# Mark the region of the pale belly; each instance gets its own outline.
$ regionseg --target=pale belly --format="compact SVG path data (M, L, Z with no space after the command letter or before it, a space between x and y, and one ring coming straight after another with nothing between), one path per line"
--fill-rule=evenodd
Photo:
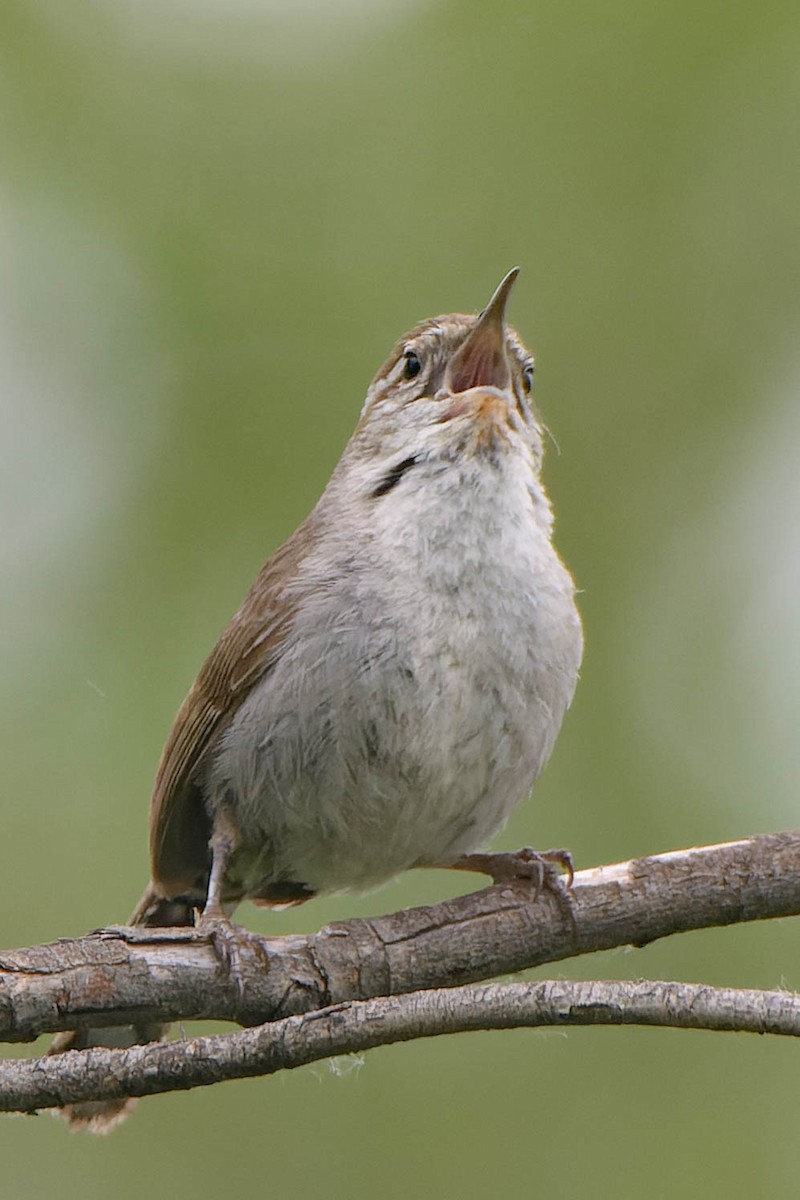
M550 752L575 686L581 650L581 634L569 576L547 545L546 590L535 576L526 590L513 579L503 595L479 582L472 596L467 588L429 600L424 609L372 606L381 616L366 629L362 610L350 620L346 614L364 598L340 595L329 616L317 614L249 697L220 746L208 788L211 811L227 805L240 832L240 847L232 859L227 878L247 895L280 894L282 885L300 885L311 893L372 889L413 865L450 863L462 854L485 846L531 789ZM414 613L411 621L398 618L398 609ZM403 584L393 581L393 596Z

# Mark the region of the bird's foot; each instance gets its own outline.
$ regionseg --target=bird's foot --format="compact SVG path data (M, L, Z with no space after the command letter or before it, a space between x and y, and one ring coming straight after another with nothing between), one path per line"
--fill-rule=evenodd
M567 849L552 849L544 851L536 851L529 847L524 847L516 851L466 854L450 865L454 869L477 872L488 875L495 884L527 882L532 884L534 901L544 888L563 898L567 889L571 888L574 876L573 857Z
M196 929L199 934L208 939L221 966L226 973L235 991L237 999L237 1009L244 1006L247 979L255 972L266 969L268 962L264 938L235 923L220 907L207 905L197 920Z

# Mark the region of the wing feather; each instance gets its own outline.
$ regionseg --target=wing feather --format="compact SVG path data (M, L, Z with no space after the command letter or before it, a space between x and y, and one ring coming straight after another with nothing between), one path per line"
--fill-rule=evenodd
M286 589L313 543L312 516L268 559L239 609L211 652L177 714L161 756L150 807L150 841L153 883L160 895L191 894L203 887L209 864L210 820L205 807L200 776L203 763L252 689L279 657L282 645L292 625L297 605L296 598L287 598Z

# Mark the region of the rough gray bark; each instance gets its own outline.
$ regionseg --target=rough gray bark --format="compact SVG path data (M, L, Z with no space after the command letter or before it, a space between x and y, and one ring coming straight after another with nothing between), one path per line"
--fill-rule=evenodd
M0 955L0 1040L21 1041L64 1028L212 1017L265 1027L247 1032L116 1051L95 1049L50 1059L0 1063L0 1110L26 1111L68 1102L191 1087L245 1074L262 1074L321 1058L409 1038L468 1029L556 1023L640 1023L798 1034L797 997L782 993L746 993L681 984L522 984L475 988L457 986L597 950L649 942L682 931L800 913L800 830L639 859L578 873L570 895L545 890L535 899L525 884L495 886L438 905L332 925L309 937L247 938L240 947L238 980L230 979L207 940L191 931L120 929Z
M91 1049L42 1060L6 1062L0 1096L0 1110L29 1112L79 1101L136 1097L215 1084L228 1080L270 1074L342 1054L360 1052L382 1045L448 1033L544 1026L632 1024L800 1036L800 998L796 994L713 988L702 985L658 982L582 982L548 981L528 984L492 984L410 993L401 997L348 1002L232 1034L197 1038L187 1042L153 1043L124 1050Z

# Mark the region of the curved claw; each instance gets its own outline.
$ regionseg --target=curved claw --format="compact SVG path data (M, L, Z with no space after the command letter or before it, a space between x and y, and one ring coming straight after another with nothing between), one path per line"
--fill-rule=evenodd
M197 932L208 938L220 965L227 975L236 993L237 1009L243 1010L245 1006L247 976L252 976L255 964L262 970L268 968L268 958L265 947L265 939L235 923L221 911L209 913L207 909L200 917L197 926Z
M495 884L512 883L522 881L533 881L534 901L544 886L563 895L564 884L556 867L566 874L566 889L573 887L574 867L571 852L562 848L538 852L530 847L524 847L516 851L466 854L451 864L441 864L450 869L470 871L488 875Z

